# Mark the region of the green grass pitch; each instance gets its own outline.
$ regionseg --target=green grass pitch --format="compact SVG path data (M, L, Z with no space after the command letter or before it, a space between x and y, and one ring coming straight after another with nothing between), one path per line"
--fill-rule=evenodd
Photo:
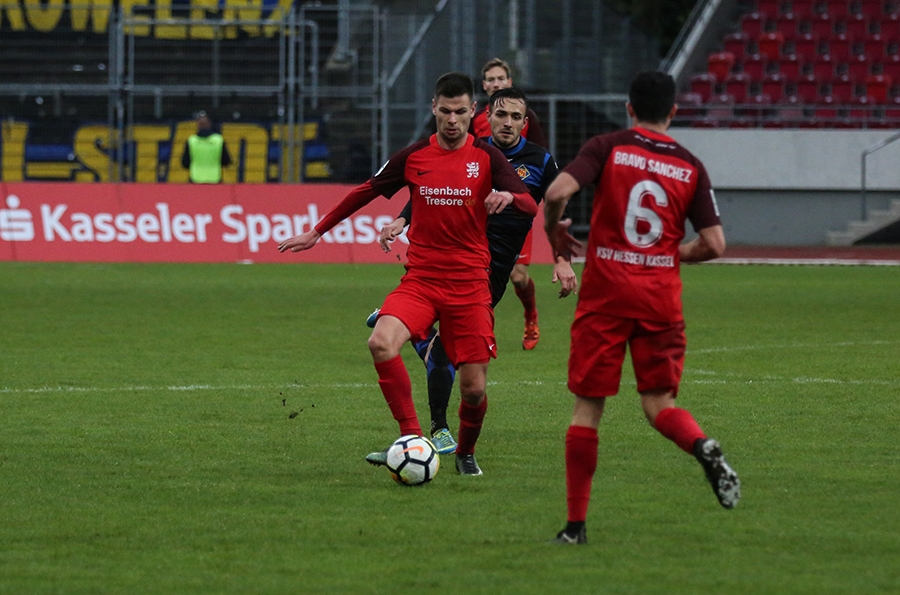
M630 368L601 425L599 462L588 519L588 547L561 547L547 544L565 521L563 439L572 406L565 384L569 326L575 301L558 299L547 267L535 266L543 338L535 352L521 351L521 308L511 290L495 312L499 354L488 375L490 404L478 452L484 477L458 477L448 456L434 482L420 488L403 488L362 458L396 438L396 427L381 397L366 345L365 317L399 281L400 266L2 264L0 278L0 594L513 594L858 594L900 592L900 273L893 267L684 266L688 354L679 402L720 442L743 482L743 499L733 512L721 509L695 461L653 431L643 419ZM404 351L423 425L428 423L423 366L408 346Z

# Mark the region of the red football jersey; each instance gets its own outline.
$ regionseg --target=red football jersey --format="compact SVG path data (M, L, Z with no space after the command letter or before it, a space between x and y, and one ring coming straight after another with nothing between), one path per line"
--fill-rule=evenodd
M490 261L486 232L487 214L484 202L492 190L509 191L514 195L514 207L533 217L537 212L537 206L525 185L498 149L470 135L462 148L447 151L438 145L436 135L396 152L371 179L353 191L314 227L320 233L324 233L365 204L380 195L390 198L403 186L409 186L412 208L411 220L415 222L408 230L407 270L416 276L460 279L487 278Z
M575 160L564 170L575 178L581 186L596 184L585 266L577 307L614 316L670 322L682 320L680 265L678 248L685 235L685 221L690 220L696 230L718 225L720 221L708 175L702 163L670 137L640 128L634 128L591 138L582 148Z

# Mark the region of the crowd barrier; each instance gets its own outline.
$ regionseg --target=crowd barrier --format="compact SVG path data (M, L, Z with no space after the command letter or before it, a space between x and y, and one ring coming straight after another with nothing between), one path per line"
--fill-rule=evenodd
M408 200L408 191L402 189L389 201L379 197L324 235L315 248L299 254L278 253L277 243L310 229L354 187L349 185L323 184L282 185L226 184L219 185L145 184L0 183L0 260L28 262L138 262L383 263L405 261L406 234L395 240L391 254L383 253L378 242L381 227L392 221ZM542 213L536 219L532 263L551 263L551 249L542 228Z

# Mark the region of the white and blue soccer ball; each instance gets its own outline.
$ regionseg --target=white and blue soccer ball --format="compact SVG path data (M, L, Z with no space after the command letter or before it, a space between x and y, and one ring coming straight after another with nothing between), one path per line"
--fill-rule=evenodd
M440 458L433 444L425 437L413 435L407 435L399 438L388 448L386 465L392 477L399 483L409 486L421 485L432 480L439 470L440 464Z

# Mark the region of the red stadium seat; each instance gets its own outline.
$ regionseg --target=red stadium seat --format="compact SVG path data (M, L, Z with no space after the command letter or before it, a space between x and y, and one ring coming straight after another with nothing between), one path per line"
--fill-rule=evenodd
M821 125L831 126L835 125L838 119L838 107L834 98L826 95L818 97L814 110L815 118Z
M791 11L800 22L809 21L815 13L816 9L816 2L813 0L794 0L791 4Z
M889 98L889 100L884 111L884 116L887 121L891 122L896 126L900 126L900 96Z
M798 21L793 13L786 13L779 16L775 21L775 31L782 33L784 39L788 40L798 35Z
M793 41L793 53L805 62L814 60L818 54L818 38L809 33L796 37Z
M900 81L900 56L894 55L886 58L886 60L881 63L881 74L892 79L894 81Z
M733 97L736 103L743 103L748 96L750 84L750 77L744 73L739 73L735 74L731 74L725 81L725 93Z
M885 15L879 22L879 31L885 41L892 40L896 43L899 38L900 40L900 15L896 14L892 14L890 15Z
M846 67L846 73L852 81L860 82L865 81L868 76L869 76L871 63L862 54L851 58Z
M810 23L810 30L809 32L817 38L822 39L830 37L834 32L834 23L830 15L826 13L820 13L813 17Z
M697 93L681 93L676 98L676 102L678 107L677 114L680 118L693 119L701 118L705 113L703 107L703 99L701 95Z
M850 119L864 122L874 117L874 103L871 97L865 96L861 96L852 99L849 103L848 116Z
M862 42L863 50L863 54L867 60L875 62L883 60L883 59L886 54L886 45L885 40L881 34L872 34L863 38Z
M784 39L783 33L775 32L762 34L758 39L758 53L770 60L776 60L781 56Z
M735 98L727 94L721 94L711 97L705 104L707 107L707 117L719 121L732 119L734 116L734 110Z
M812 65L812 73L815 78L819 80L829 80L835 73L834 63L829 54L825 54L818 57Z
M800 78L796 83L795 95L796 95L802 103L814 103L819 95L819 83L817 79L814 75L807 75Z
M843 103L849 103L854 96L855 84L848 76L844 75L843 76L833 77L829 83L830 94L836 102Z
M869 19L875 19L881 17L884 13L884 4L883 0L857 0L853 5L853 9L859 14Z
M850 40L843 34L833 34L828 42L828 53L834 63L847 63L852 54L853 46Z
M777 17L781 14L781 0L758 0L757 2L756 11L764 16L768 19L773 19Z
M741 31L745 33L749 38L754 39L759 37L764 31L765 18L758 13L751 13L741 17Z
M788 55L771 63L773 71L781 74L787 81L796 81L801 76L802 62L796 55Z
M717 81L724 81L731 73L735 60L734 55L729 52L718 52L711 54L708 58L708 69L709 73L715 76Z
M690 84L691 92L697 93L703 98L704 102L716 93L716 80L714 76L708 72L692 76L690 80Z
M826 6L827 6L826 11L834 20L843 20L847 18L850 13L848 0L828 0Z
M745 57L743 64L743 72L749 76L752 82L757 82L763 79L767 72L768 62L765 58L758 54L753 54L755 55Z
M746 106L743 111L745 116L756 119L771 117L771 108L773 101L769 95L765 94L754 95L748 96L745 101Z
M875 104L883 104L888 101L893 78L888 75L880 74L882 75L872 75L865 79L865 94L870 97Z
M861 15L851 15L844 23L842 32L852 41L860 40L866 36L869 32L869 24L867 19Z
M749 39L746 33L740 32L739 32L726 35L723 43L724 51L732 54L738 62L739 61L743 60L747 52L747 43Z
M770 97L774 103L780 102L785 95L785 81L783 75L779 74L772 74L767 76L763 79L761 87L762 93Z

